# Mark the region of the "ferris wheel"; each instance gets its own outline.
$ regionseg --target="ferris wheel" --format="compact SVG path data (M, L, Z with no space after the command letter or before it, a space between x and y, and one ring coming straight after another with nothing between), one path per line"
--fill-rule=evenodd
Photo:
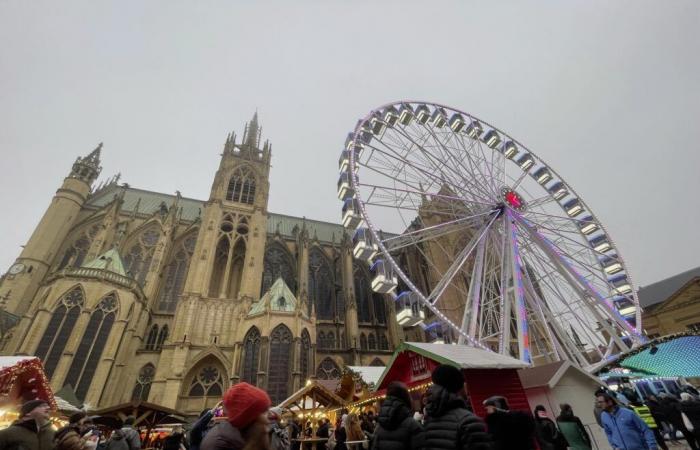
M420 326L427 330L440 328L445 338L508 355L537 364L566 359L582 367L594 366L645 341L641 329L641 311L632 280L621 255L602 224L575 190L549 165L513 137L470 114L442 105L404 100L371 110L348 135L339 162L338 196L343 202L343 223L353 236L353 255L369 264L373 274L372 289L395 298L398 323L404 326Z

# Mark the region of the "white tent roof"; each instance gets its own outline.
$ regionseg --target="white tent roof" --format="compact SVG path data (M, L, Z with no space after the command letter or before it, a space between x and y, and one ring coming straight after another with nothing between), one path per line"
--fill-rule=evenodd
M0 370L4 369L8 367L12 367L22 361L36 359L36 356L0 356Z
M351 370L359 374L364 382L368 384L377 384L381 377L386 367L378 366L346 366Z
M405 342L401 347L405 349L414 351L418 350L418 354L426 352L448 360L464 369L519 369L529 367L530 364L511 357L469 346L463 345L441 344L409 342Z

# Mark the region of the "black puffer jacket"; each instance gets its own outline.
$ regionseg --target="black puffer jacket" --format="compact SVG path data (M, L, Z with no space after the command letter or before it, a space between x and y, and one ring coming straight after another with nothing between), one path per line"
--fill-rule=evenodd
M372 450L399 450L422 449L423 428L420 423L413 419L411 412L404 402L397 398L392 396L387 396L382 405L378 417L378 424L375 430L371 446Z
M438 385L432 385L426 410L427 416L425 425L424 450L454 450L491 450L492 446L490 438L486 431L484 423L476 416L467 409L466 401Z
M694 430L700 430L700 401L694 400L688 401L681 401L680 404L681 410L687 417L693 425Z

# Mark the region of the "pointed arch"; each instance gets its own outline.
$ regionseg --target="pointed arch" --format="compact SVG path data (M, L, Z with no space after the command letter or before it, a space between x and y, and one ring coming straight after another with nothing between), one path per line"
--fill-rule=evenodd
M155 365L148 363L139 370L134 388L132 391L132 401L147 401L150 391L153 379L155 375Z
M368 348L371 350L376 350L377 348L377 344L375 334L372 332L370 332L368 338Z
M329 357L325 357L319 365L316 371L316 375L318 379L330 380L339 379L341 376L341 372L340 367L336 364L334 360Z
M300 365L302 381L308 379L310 374L309 374L311 351L311 340L310 335L307 329L304 329L301 334L301 342Z
M370 301L372 303L372 293L369 274L367 270L354 262L353 277L357 309L358 321L362 323L371 323Z
M385 295L373 292L372 294L374 311L374 315L377 323L382 325L386 325L386 308Z
M386 334L383 333L379 333L379 349L382 350L389 350L388 340L387 339Z
M52 376L56 368L74 327L85 303L85 294L81 285L76 285L61 296L41 339L35 353L44 362L44 369L49 378Z
M150 268L155 248L162 234L162 230L157 221L152 221L136 230L126 242L122 250L123 258L124 268L128 275L138 282L143 287Z
M230 242L229 237L224 235L218 241L215 252L213 266L209 288L209 297L219 297L222 293L221 291L224 283L226 266L228 261L228 256L230 248Z
M331 349L335 349L336 347L336 343L335 332L331 330L331 331L328 332L327 337L327 348Z
M342 264L340 258L336 257L333 261L333 266L335 278L335 307L336 319L341 323L345 323L345 301L343 281L342 270Z
M333 298L334 290L334 272L331 268L331 264L319 246L314 245L309 252L309 275L308 284L309 306L312 301L315 307L317 320L333 320L335 316L335 299Z
M278 404L288 397L289 392L292 346L293 339L291 330L285 324L280 324L271 331L270 338L270 349L269 364L268 391L273 404Z
M296 292L297 288L296 267L297 267L295 259L284 245L277 241L273 241L266 248L263 263L263 272L261 292L261 297L265 294L276 280L281 277L285 282L292 292Z
M376 357L377 358L374 358L370 364L370 366L377 367L385 367L386 365L380 358Z
M159 328L157 324L153 324L148 334L145 347L146 350L153 350L156 348L156 344L158 335Z
M243 364L241 380L249 383L250 384L257 385L257 376L259 367L259 363L261 339L261 334L257 327L252 326L246 334L243 343Z
M240 290L246 253L246 241L243 237L237 239L233 249L233 253L231 257L231 267L229 277L227 298L237 298L238 294Z
M255 199L257 181L256 180L255 171L248 166L244 165L239 167L232 173L227 187L226 196L227 201L249 204L253 204Z
M186 376L182 394L189 397L203 397L205 407L210 407L220 400L227 386L227 381L228 377L223 362L210 353L194 364Z
M163 345L167 339L169 335L169 328L167 324L165 324L161 329L156 342L155 347L156 350L161 350Z
M67 267L79 267L82 265L91 245L99 230L100 225L94 222L90 225L86 225L70 240L61 253L62 256L56 269L61 270Z
M326 337L324 332L320 330L317 334L317 346L320 348L325 349L326 347Z
M116 293L112 292L103 297L92 312L83 336L75 354L64 383L73 386L78 399L84 400L89 388L118 311L119 301Z
M166 264L164 269L165 279L159 293L158 304L158 308L161 312L174 313L177 306L178 301L184 287L184 284L196 243L197 235L197 231L191 231L174 244L170 259Z

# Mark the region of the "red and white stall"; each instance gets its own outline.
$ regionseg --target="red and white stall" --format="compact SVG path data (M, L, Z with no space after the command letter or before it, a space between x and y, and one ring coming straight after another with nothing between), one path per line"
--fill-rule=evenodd
M52 408L56 410L56 402L48 380L44 372L40 358L29 356L0 356L0 429L4 428L17 418L16 410L19 405L29 400L40 399L47 401Z

